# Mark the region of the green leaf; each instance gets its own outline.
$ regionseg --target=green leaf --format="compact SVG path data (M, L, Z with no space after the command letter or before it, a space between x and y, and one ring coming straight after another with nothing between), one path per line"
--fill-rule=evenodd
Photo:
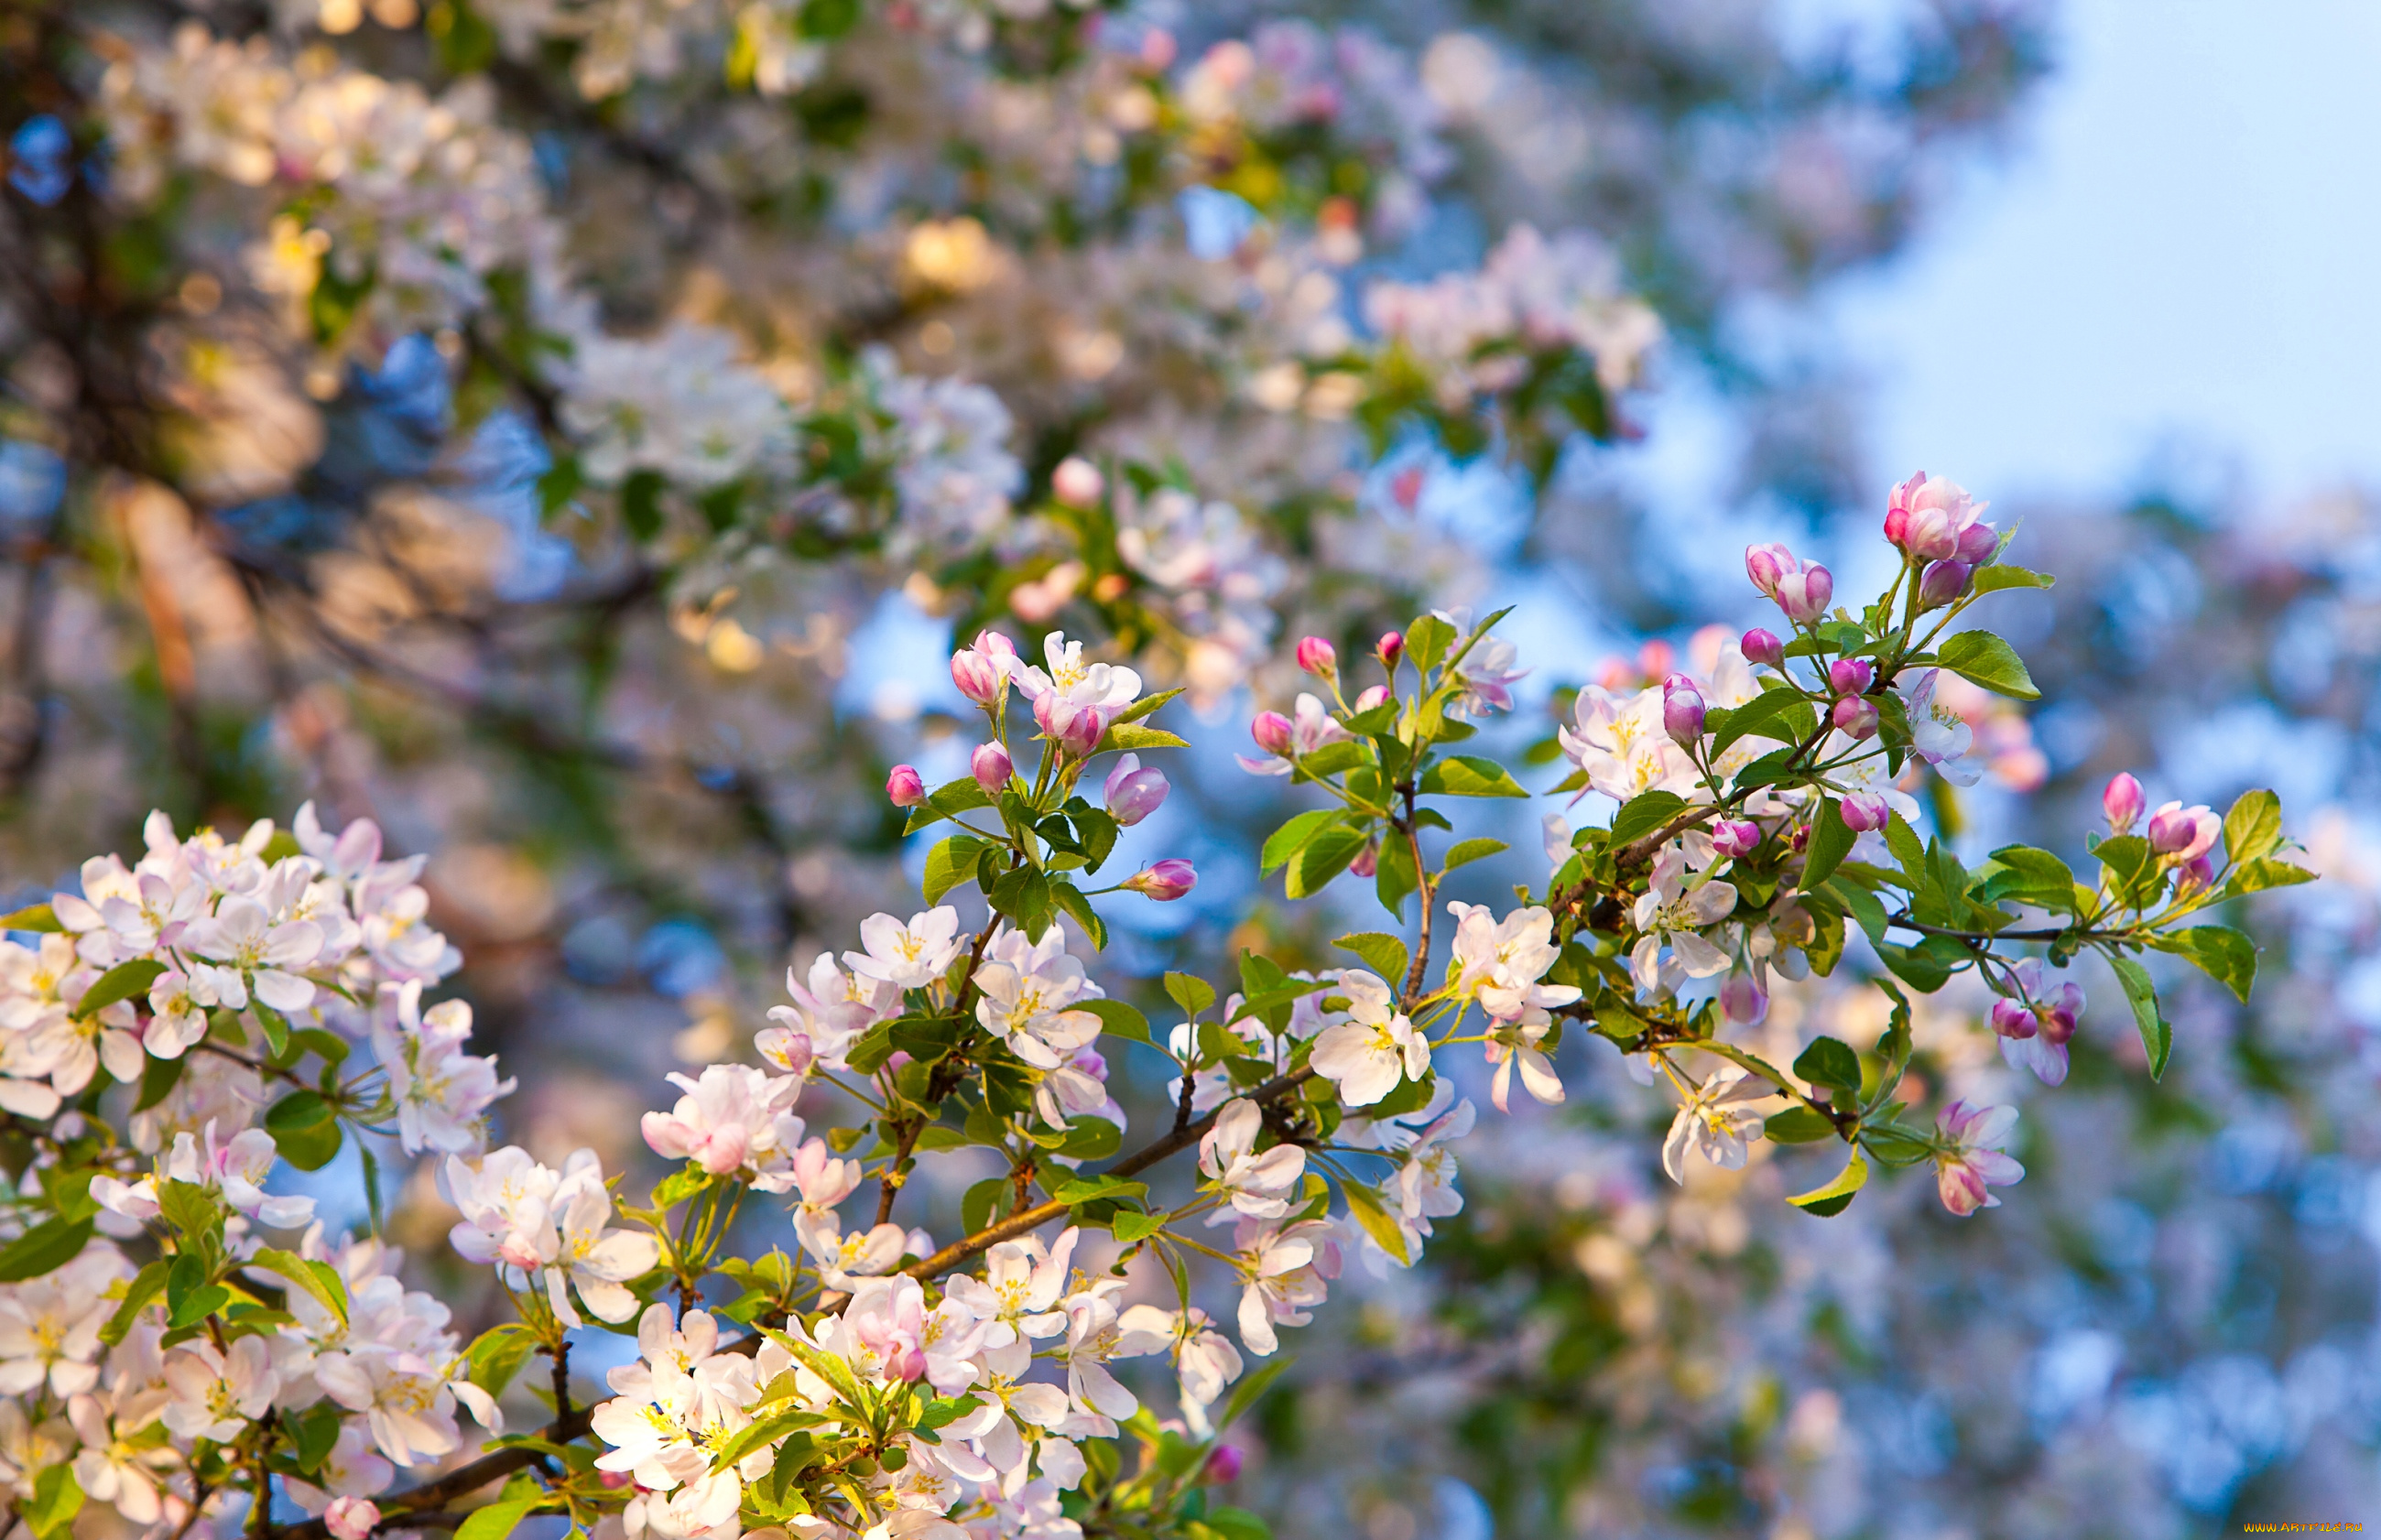
M1991 859L2001 869L1988 873L1979 897L1987 905L2012 898L2067 914L2076 911L2074 874L2060 858L2045 850L2023 846L2010 846L1993 851Z
M1074 1178L1060 1184L1052 1193L1053 1198L1070 1206L1107 1198L1145 1196L1148 1190L1145 1183L1105 1175Z
M1167 994L1188 1015L1194 1018L1214 1005L1217 996L1215 989L1203 980L1190 974L1169 971L1164 977L1164 985Z
M1168 1220L1166 1214L1147 1214L1130 1210L1120 1210L1111 1218L1110 1229L1118 1242L1130 1243L1142 1241L1161 1230Z
M1419 789L1422 793L1473 797L1525 798L1530 795L1502 766L1492 760L1472 756L1455 756L1430 764L1420 779Z
M1792 1067L1795 1074L1809 1083L1831 1087L1850 1096L1857 1094L1862 1080L1858 1055L1850 1045L1831 1036L1823 1035L1814 1039L1797 1057Z
M206 1259L195 1251L185 1251L177 1256L167 1277L167 1323L169 1330L181 1330L197 1326L231 1301L231 1290L213 1279Z
M74 1014L77 1019L88 1019L107 1006L145 994L156 979L167 970L162 961L140 957L112 967L94 983L75 1008Z
M111 1347L122 1343L144 1309L163 1291L172 1265L170 1259L159 1258L147 1264L128 1286L122 1302L101 1331L100 1341Z
M506 1540L527 1516L549 1500L531 1479L522 1474L507 1484L501 1498L470 1512L455 1530L456 1540Z
M1086 1010L1099 1017L1105 1033L1144 1043L1154 1043L1148 1022L1142 1012L1124 1001L1111 998L1078 1002L1072 1008Z
M1227 1429L1250 1410L1281 1375L1286 1372L1293 1361L1287 1358L1276 1358L1272 1362L1242 1379L1215 1419L1215 1424L1219 1434Z
M1403 1265L1410 1261L1404 1235L1398 1224L1387 1213L1378 1193L1369 1187L1356 1181L1343 1181L1340 1185L1350 1212L1367 1234L1390 1256Z
M2220 925L2204 925L2153 936L2150 944L2160 950L2187 958L2213 979L2229 988L2244 1005L2249 1000L2257 967L2257 947L2250 936L2236 929Z
M246 1265L269 1271L285 1278L314 1299L345 1326L348 1320L348 1306L346 1287L337 1271L325 1263L311 1262L287 1251L264 1247L250 1259Z
M1420 883L1410 843L1404 838L1391 837L1385 840L1379 849L1375 884L1376 897L1383 907L1393 918L1401 920L1401 906L1404 898L1418 890Z
M250 1010L262 1029L271 1059L276 1063L284 1061L289 1044L289 1029L287 1020L278 1012L260 999L251 1000Z
M92 1219L70 1221L55 1216L31 1228L0 1251L0 1283L20 1282L54 1272L79 1255L95 1230Z
M1384 933L1367 932L1341 935L1332 945L1354 953L1394 989L1401 986L1410 964L1409 947L1399 937Z
M1413 620L1405 632L1405 650L1407 657L1418 670L1425 671L1438 664L1456 639L1455 628L1434 615L1426 614Z
M1631 843L1665 826L1687 806L1685 800L1675 793L1658 789L1644 792L1624 804L1617 813L1610 826L1610 844L1615 847Z
M828 1419L814 1412L796 1410L775 1414L752 1423L739 1430L717 1449L711 1463L714 1471L724 1470L751 1452L790 1433L820 1425Z
M904 831L905 835L916 833L936 822L965 813L995 807L994 799L970 776L946 783L931 793L924 801L912 809Z
M1739 740L1774 724L1798 705L1806 703L1801 691L1789 688L1768 689L1728 713L1724 723L1713 732L1707 754L1712 761ZM1764 733L1764 738L1777 736Z
M2056 578L2014 565L1996 564L1977 568L1972 575L1972 592L1980 594L2007 589L2021 588L2046 589L2054 585Z
M1273 1540L1273 1533L1264 1520L1256 1513L1234 1506L1218 1506L1208 1510L1203 1519L1193 1521L1226 1540Z
M533 1332L518 1323L507 1323L490 1328L474 1340L466 1353L470 1380L493 1397L500 1397L538 1346Z
M618 504L623 521L633 537L640 541L651 540L660 532L662 518L660 497L664 483L659 473L650 469L640 469L629 476L620 488ZM500 1536L466 1536L462 1540L501 1540Z
M173 1091L186 1070L193 1056L187 1053L171 1059L149 1058L144 1063L140 1089L134 1106L135 1112L145 1111L158 1105Z
M1474 837L1460 841L1449 849L1443 859L1442 872L1450 872L1463 865L1498 854L1509 848L1506 841L1487 837Z
M1764 1123L1764 1135L1776 1143L1813 1143L1835 1137L1838 1131L1832 1121L1813 1108L1798 1105L1769 1117Z
M2230 898L2277 887L2294 886L2316 880L2315 874L2288 862L2268 858L2254 861L2234 868L2226 884L2223 896Z
M928 854L922 879L922 891L926 904L934 905L954 888L975 879L983 852L989 847L987 842L972 835L956 835L938 843Z
M1265 841L1261 855L1261 872L1266 875L1285 863L1320 830L1339 821L1340 813L1336 810L1323 808L1296 814L1276 830Z
M318 1170L337 1155L343 1141L335 1108L317 1094L300 1090L282 1098L265 1114L264 1128L273 1135L281 1156L299 1170Z
M12 931L62 934L65 928L56 918L52 906L48 902L26 907L0 917L0 931Z
M1853 916L1873 944L1884 944L1888 929L1887 914L1881 901L1865 886L1839 874L1825 884L1825 891L1836 897L1843 905L1846 912Z
M1996 693L2024 700L2038 700L2040 694L2018 654L2004 640L1985 630L1961 631L1946 640L1937 652L1938 664Z
M301 1412L284 1411L279 1413L280 1427L291 1438L292 1457L301 1471L311 1474L319 1470L336 1446L343 1421L342 1411L336 1404L326 1399Z
M1131 723L1144 719L1184 692L1184 687L1176 687L1141 698L1123 709L1115 719L1117 723Z
M1292 780L1321 780L1372 762L1374 751L1369 742L1350 739L1325 744L1313 753L1300 755L1296 762L1296 775Z
M83 1506L84 1497L70 1461L63 1460L41 1471L35 1480L32 1498L18 1513L38 1540L46 1540L66 1531Z
M1814 1216L1831 1216L1843 1211L1864 1185L1869 1174L1869 1167L1863 1153L1855 1148L1845 1168L1831 1181L1817 1189L1789 1197L1789 1202Z
M2227 854L2235 864L2254 862L2272 855L2283 845L2280 801L2270 789L2253 789L2241 795L2226 814L2223 826Z
M1136 724L1120 722L1109 727L1100 747L1102 751L1139 751L1164 748L1188 748L1187 740L1170 732Z
M1348 867L1362 850L1368 839L1362 831L1340 824L1320 829L1295 852L1287 865L1284 894L1291 900L1305 898L1318 892Z
M1059 909L1077 923L1096 949L1104 950L1107 944L1108 932L1105 923L1092 907L1086 896L1071 882L1062 878L1055 878L1050 885L1051 897Z
M2136 959L2110 953L2107 959L2117 974L2133 1011L2154 1081L2161 1079L2172 1047L2171 1027L2160 1012L2155 986L2145 968Z
M1805 868L1801 886L1813 889L1829 878L1855 846L1858 837L1844 822L1838 801L1831 798L1822 798L1807 845Z

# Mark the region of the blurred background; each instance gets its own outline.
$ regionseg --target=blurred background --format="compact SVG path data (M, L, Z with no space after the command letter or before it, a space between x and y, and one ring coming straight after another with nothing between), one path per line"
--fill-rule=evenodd
M1884 570L1875 530L1890 483L1923 467L1968 485L2057 589L1993 601L2045 693L2026 713L1969 701L1995 773L1931 813L1978 850L2013 836L2076 848L2113 771L2189 803L2272 785L2324 878L2247 916L2266 951L2253 1007L2176 974L2174 1067L2153 1085L2105 973L2058 1092L2005 1069L1956 985L1921 1011L1917 1076L1930 1093L2023 1103L2028 1178L1991 1214L1952 1220L1922 1179L1875 1185L1842 1217L1814 1220L1779 1201L1808 1183L1789 1156L1669 1184L1654 1158L1668 1106L1587 1042L1564 1047L1569 1105L1486 1120L1462 1157L1468 1204L1413 1272L1354 1279L1290 1349L1299 1363L1239 1431L1251 1457L1233 1499L1316 1538L1753 1535L1769 1540L2214 1535L2250 1522L2381 1515L2381 967L2374 711L2381 707L2380 307L2365 272L2381 232L2381 11L2348 1L1536 0L1284 6L1147 0L1110 17L1112 37L1166 36L1183 66L1285 17L1366 30L1409 63L1403 99L1445 158L1382 131L1424 189L1394 225L1367 226L1362 272L1407 282L1475 266L1513 221L1594 233L1665 327L1611 444L1564 443L1544 480L1414 431L1380 445L1243 443L1135 372L1158 344L1117 322L1117 361L1054 365L1001 331L1017 291L885 295L850 276L890 263L917 187L864 157L819 161L832 252L730 249L702 201L617 142L640 120L550 115L535 153L616 320L732 316L753 272L856 310L921 379L960 370L1007 402L1020 481L1039 484L1064 452L1180 458L1205 494L1249 507L1254 556L1210 531L1203 555L1248 579L1190 589L1249 632L1234 667L1190 679L1207 736L1125 857L1191 856L1203 880L1181 905L1114 907L1111 988L1175 966L1215 971L1254 935L1322 966L1356 898L1293 909L1259 886L1251 852L1297 799L1231 766L1248 715L1295 692L1284 639L1324 629L1350 654L1417 602L1505 605L1530 674L1498 741L1527 752L1581 683L1631 684L1762 618L1739 559L1749 539L1784 539L1855 584ZM720 537L622 567L539 495L546 462L483 429L458 446L458 375L441 343L409 333L340 364L315 434L246 494L179 502L106 482L17 416L0 445L0 521L11 544L0 723L0 880L44 896L91 850L131 848L147 808L227 823L317 801L430 856L435 920L470 959L458 981L521 1092L499 1110L505 1134L549 1159L584 1143L633 1168L635 1115L663 1097L662 1074L743 1052L789 964L840 946L919 869L876 791L894 761L959 774L970 739L944 668L955 627L1100 629L1064 589L1004 590L892 549ZM1783 1053L1822 1029L1866 1045L1885 1025L1856 991L1782 994L1759 1031ZM1167 205L1166 249L1230 252L1278 210L1226 191ZM1477 900L1545 877L1532 809L1456 896ZM449 1223L425 1172L389 1179L397 1239L428 1258ZM401 60L419 17L394 0L355 36ZM328 1208L360 1218L361 1171L343 1163L308 1179ZM1041 131L1031 115L983 130L994 176ZM1118 1098L1152 1118L1162 1067L1119 1058ZM737 129L702 175L732 179L774 143ZM40 146L18 131L15 196L39 203ZM38 354L11 352L17 413L39 407ZM1309 482L1351 510L1346 535L1300 501ZM1071 283L1129 294L1114 272L1087 263ZM307 0L271 25L331 30Z

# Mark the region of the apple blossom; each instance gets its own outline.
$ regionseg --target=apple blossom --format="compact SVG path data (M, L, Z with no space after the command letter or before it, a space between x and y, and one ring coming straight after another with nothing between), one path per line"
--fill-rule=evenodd
M926 792L922 777L914 766L904 764L894 766L887 778L885 790L888 801L897 808L910 808L917 805L924 800Z
M1939 1196L1947 1211L1963 1218L1979 1209L1999 1206L2000 1200L1989 1192L1989 1186L2012 1185L2024 1178L2023 1167L2004 1152L2004 1146L2018 1119L2017 1109L2007 1106L1978 1107L1963 1100L1954 1100L1938 1115L1936 1162Z
M987 796L996 798L1008 787L1013 775L1012 762L1005 748L996 741L976 746L971 756L970 774Z
M1160 902L1172 901L1186 896L1197 884L1197 874L1190 862L1178 858L1166 858L1126 879L1121 885L1126 890L1136 892Z
M1663 684L1663 720L1665 730L1673 741L1691 749L1703 736L1706 709L1703 697L1691 680L1683 676L1673 675Z
M859 931L865 951L846 951L843 959L855 974L885 982L900 989L921 988L938 979L960 954L958 911L947 905L915 914L906 925L887 914L878 913L862 922Z
M2204 804L2185 809L2180 801L2170 801L2161 805L2149 818L2146 830L2153 850L2180 865L2208 852L2222 831L2222 820Z
M2143 813L2146 805L2143 789L2138 780L2129 773L2119 772L2107 782L2102 798L2104 811L2112 834L2120 836L2129 833Z
M1825 617L1834 594L1832 573L1825 567L1814 564L1806 568L1779 577L1771 594L1788 618L1799 627L1812 626Z
M1260 1154L1254 1144L1263 1129L1263 1114L1257 1104L1242 1096L1227 1103L1199 1143L1199 1168L1228 1200L1229 1208L1239 1215L1257 1219L1277 1218L1288 1211L1288 1194L1296 1188L1306 1166L1306 1151L1295 1145L1278 1143Z
M1745 631L1740 642L1740 650L1749 663L1776 668L1782 667L1784 660L1783 642L1773 633L1764 629L1755 628Z
M1388 987L1369 973L1352 972L1342 976L1339 988L1349 996L1349 1020L1327 1028L1315 1039L1311 1062L1317 1073L1337 1084L1341 1100L1350 1107L1367 1106L1381 1100L1406 1079L1421 1080L1430 1066L1430 1045L1402 1011L1396 1010Z
M1326 678L1337 676L1337 651L1328 641L1321 637L1308 636L1298 643L1295 653L1297 666L1306 673Z
M1163 771L1154 766L1143 767L1137 753L1119 754L1103 784L1104 807L1121 826L1134 826L1163 805L1171 788Z
M1758 1132L1763 1118L1744 1105L1777 1095L1776 1088L1731 1065L1716 1072L1699 1085L1684 1075L1672 1071L1681 1100L1663 1146L1663 1167L1675 1182L1684 1183L1684 1156L1691 1148L1699 1152L1712 1164L1728 1169L1741 1168L1747 1158L1749 1139Z

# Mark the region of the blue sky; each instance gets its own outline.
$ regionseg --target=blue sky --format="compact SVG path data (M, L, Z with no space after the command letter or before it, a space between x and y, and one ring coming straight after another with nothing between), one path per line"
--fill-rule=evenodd
M2253 496L2289 496L2354 478L2381 485L2381 6L2356 0L2072 0L2061 11L2058 67L2003 158L1973 170L1904 261L1838 290L1829 312L1841 337L1871 371L1873 463L1887 473L1925 466L1996 498L2122 493L2163 454L2228 469Z

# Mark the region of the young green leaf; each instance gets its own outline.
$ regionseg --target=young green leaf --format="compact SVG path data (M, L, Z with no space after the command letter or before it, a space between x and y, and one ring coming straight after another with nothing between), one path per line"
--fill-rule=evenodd
M1644 792L1624 804L1617 813L1610 826L1610 843L1616 847L1630 843L1663 827L1687 807L1685 800L1675 793L1658 789Z
M1409 947L1400 938L1385 933L1368 932L1342 935L1334 942L1334 946L1352 952L1361 959L1374 972L1395 987L1401 986L1410 963Z
M1338 822L1341 814L1336 809L1319 809L1295 814L1266 838L1261 856L1261 872L1266 875L1285 863L1323 829Z
M2226 851L2235 864L2262 860L2274 854L2283 844L2280 801L2276 793L2268 789L2253 789L2241 795L2226 814L2223 825Z
M2171 1050L2172 1041L2171 1027L2160 1012L2155 986L2145 968L2133 959L2111 953L2107 956L2131 1007L2148 1060L2153 1081L2161 1079Z
M1194 1018L1214 1005L1217 996L1215 989L1203 980L1183 972L1168 972L1164 977L1164 986L1169 996L1190 1016Z
M1425 769L1418 787L1422 793L1471 797L1525 798L1530 795L1499 764L1484 758L1459 755L1433 763Z
M1843 821L1839 803L1833 798L1822 798L1808 843L1802 886L1814 888L1828 879L1850 852L1858 837Z
M1973 630L1958 633L1947 639L1936 652L1938 664L1996 693L2024 700L2037 700L2040 693L2015 651L2004 640L1987 631Z
M118 964L110 969L94 983L75 1008L74 1014L78 1019L88 1020L107 1006L145 994L157 978L166 971L165 963L153 959L140 958Z
M1844 1170L1829 1182L1819 1188L1789 1197L1789 1202L1809 1213L1820 1216L1831 1216L1846 1209L1868 1179L1869 1167L1864 1153L1855 1148Z
M2249 999L2257 967L2257 948L2250 936L2238 930L2219 924L2189 928L2155 936L2150 943L2157 949L2187 958L2209 976L2231 990L2244 1005Z

